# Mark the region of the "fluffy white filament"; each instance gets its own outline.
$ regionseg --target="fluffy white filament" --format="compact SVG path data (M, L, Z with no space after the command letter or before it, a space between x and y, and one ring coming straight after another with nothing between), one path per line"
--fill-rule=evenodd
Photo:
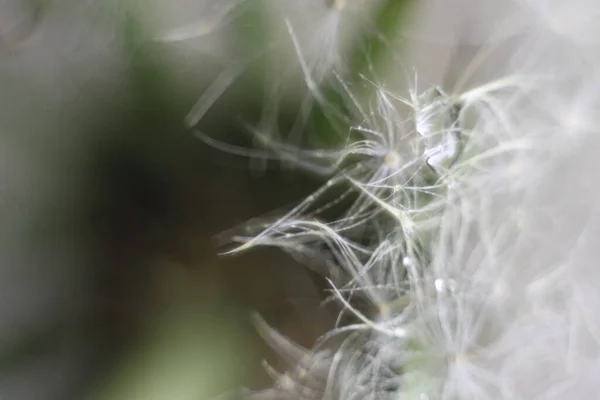
M600 393L600 271L598 263L600 252L600 186L595 174L600 170L599 101L600 42L596 41L600 3L582 0L568 2L523 0L517 1L512 21L528 21L528 25L498 24L515 28L510 48L488 82L449 93L420 84L403 97L369 81L374 94L369 101L355 99L354 90L338 78L340 91L351 109L353 125L345 147L332 150L294 152L304 166L338 172L323 188L255 234L238 238L238 251L259 245L277 246L324 272L330 278L332 295L356 321L326 334L313 349L302 349L273 331L262 321L258 324L266 339L290 361L292 369L277 376L275 388L248 397L304 399L516 400L591 399ZM320 214L354 195L354 201L338 219L326 220ZM289 159L293 151L283 143L271 145L274 154ZM353 306L356 298L367 299L373 308L368 312ZM327 196L336 187L346 190L336 201ZM482 53L492 54L497 43L484 44Z

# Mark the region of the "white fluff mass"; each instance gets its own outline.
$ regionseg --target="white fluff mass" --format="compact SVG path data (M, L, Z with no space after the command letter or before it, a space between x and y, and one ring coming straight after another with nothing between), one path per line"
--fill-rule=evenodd
M312 350L299 347L270 328L257 316L259 331L290 363L289 371L273 372L277 384L270 390L248 393L249 398L376 400L492 400L585 400L598 398L600 391L600 184L600 1L520 0L511 3L506 21L498 21L498 32L491 32L464 71L464 84L442 88L422 81L418 72L407 93L396 93L366 78L362 83L372 94L367 101L357 99L355 88L338 76L338 89L354 115L344 148L316 150L294 149L302 165L336 172L323 188L255 235L237 238L239 251L260 245L277 246L322 272L331 282L331 294L353 320L324 335ZM473 83L469 75L499 50L501 55L485 81ZM338 219L328 220L320 217L324 211L342 203L342 199L355 199ZM274 153L290 160L292 151L283 143L271 146ZM369 303L369 307L356 307L357 298ZM329 192L344 193L332 200Z

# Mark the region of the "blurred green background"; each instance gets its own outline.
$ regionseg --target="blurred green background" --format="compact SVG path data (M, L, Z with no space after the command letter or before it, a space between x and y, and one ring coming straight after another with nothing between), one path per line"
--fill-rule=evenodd
M254 141L246 126L259 126L274 115L283 133L293 125L306 93L293 46L276 9L285 1L149 1L1 0L0 5L0 137L1 183L0 344L0 399L188 400L209 398L241 385L260 389L271 382L259 363L265 358L281 368L281 361L267 349L250 324L249 315L255 310L280 331L307 346L334 324L335 310L321 305L323 279L274 250L261 250L235 257L219 257L212 237L251 218L298 201L325 179L282 167L277 162L258 163L206 146L184 123L191 109L204 111L198 127L219 140L251 148ZM391 38L405 10L403 1L375 1L350 7L348 14L359 27L362 6L373 12L370 24L350 34L344 48L350 80L385 65L384 34ZM316 113L305 141L333 145L338 135ZM319 0L304 14L291 21L301 28L306 21L315 22L327 3Z

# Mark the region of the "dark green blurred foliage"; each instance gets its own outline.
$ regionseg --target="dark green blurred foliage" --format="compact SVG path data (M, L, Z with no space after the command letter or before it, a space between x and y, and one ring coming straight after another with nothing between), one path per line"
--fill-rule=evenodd
M217 139L251 149L254 144L248 126L259 126L273 94L267 67L270 42L263 2L244 2L243 10L232 24L231 60L225 62L209 55L197 55L188 66L178 66L183 59L171 46L152 40L153 8L140 2L115 0L101 4L56 0L45 3L39 31L10 49L0 47L0 131L6 143L17 143L24 151L15 156L32 165L32 191L25 194L26 204L19 199L3 204L5 216L13 216L2 231L6 247L30 256L2 261L2 272L14 283L19 301L46 303L48 310L21 311L15 304L15 322L3 314L8 334L0 336L0 397L26 399L147 399L152 395L173 400L203 398L238 385L256 386L269 383L259 363L265 356L278 365L248 321L249 311L257 311L278 328L307 346L333 322L331 310L321 306L323 280L273 250L232 258L218 258L213 236L249 219L299 200L327 178L283 169L280 162L271 161L257 173L246 158L226 154L203 144L183 122L192 106L228 66L240 64L241 71L195 127ZM309 146L336 146L347 127L314 105L305 117L302 140ZM385 60L381 36L365 37L350 56L353 71L365 73ZM291 91L276 100L275 117L283 135L295 125L307 91ZM405 5L398 1L387 1L379 14L380 33L392 35ZM339 95L324 82L322 89L341 113L346 112ZM37 287L51 288L51 303L38 293ZM67 361L57 367L54 360L65 352ZM7 167L10 181L21 179ZM5 184L3 199L12 194Z

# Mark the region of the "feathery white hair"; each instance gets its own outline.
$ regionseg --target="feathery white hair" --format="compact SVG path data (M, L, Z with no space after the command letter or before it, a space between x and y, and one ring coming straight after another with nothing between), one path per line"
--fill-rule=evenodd
M316 399L453 399L590 399L600 391L600 384L595 378L600 371L600 271L597 267L600 214L597 208L600 192L595 175L600 170L599 101L600 44L597 33L600 3L584 0L563 4L559 1L518 0L511 21L531 21L515 29L511 50L496 71L497 78L479 86L446 94L440 89L413 90L405 98L374 84L374 96L366 105L352 96L353 90L338 78L342 93L354 112L351 134L345 148L328 151L297 151L305 166L339 171L326 185L299 205L255 235L236 238L241 244L237 251L260 245L276 245L314 265L319 263L331 281L332 294L356 320L324 335L312 350L301 348L272 330L260 319L257 323L265 338L290 361L292 368L284 374L273 373L278 384L271 390L249 395L264 398ZM356 200L338 220L325 222L319 215L353 194ZM336 200L327 200L327 192L341 185L350 189ZM353 303L358 296L367 299L373 310L359 310ZM291 152L283 143L272 148L284 158Z

